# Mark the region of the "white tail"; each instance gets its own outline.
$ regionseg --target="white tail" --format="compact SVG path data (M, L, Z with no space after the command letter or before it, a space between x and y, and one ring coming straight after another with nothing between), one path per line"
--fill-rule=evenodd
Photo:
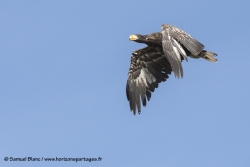
M217 59L214 57L218 55L215 53L204 50L198 55L198 56L208 61L213 62L217 62Z

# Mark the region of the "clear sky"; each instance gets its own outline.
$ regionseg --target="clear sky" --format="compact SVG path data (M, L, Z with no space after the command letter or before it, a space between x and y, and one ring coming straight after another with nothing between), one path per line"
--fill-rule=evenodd
M178 167L250 167L250 69L249 64L250 58L249 47L250 41L250 1L202 1L198 0L160 1L136 1L128 0L124 1L78 0L9 1L4 0L0 2L0 160L0 166L22 167L37 166L86 166L153 167L159 166ZM176 79L173 75L156 90L146 108L142 107L142 114L134 116L130 111L125 91L128 70L132 51L144 47L144 45L128 41L129 35L138 33L145 34L159 31L162 23L171 24L183 29L205 45L205 49L218 53L218 63L211 63L204 60L189 58L189 62L183 62L184 74L184 79ZM23 158L27 157L40 158L103 158L98 162L72 162L60 161L54 162L4 161L4 157Z

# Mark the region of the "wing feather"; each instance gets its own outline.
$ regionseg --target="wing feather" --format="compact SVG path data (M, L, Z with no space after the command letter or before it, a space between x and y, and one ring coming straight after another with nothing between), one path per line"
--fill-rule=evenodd
M204 49L204 45L202 44L187 33L179 28L176 27L168 24L163 24L161 28L162 28L162 34L167 33L172 37L185 46L192 54L197 55Z
M204 47L202 44L187 33L177 27L166 24L163 24L161 28L162 29L161 34L162 32L162 45L164 53L166 57L169 61L173 70L175 77L180 78L178 77L183 77L183 71L181 63L182 59L182 56L187 62L187 55L184 49L188 50L192 55L197 55L202 51Z
M155 88L157 88L159 83L166 81L170 74L172 70L170 64L165 56L163 51L161 47L148 46L142 49L137 50L132 53L130 66L126 88L126 92L127 98L129 102L131 111L136 115L136 111L141 112L141 104L146 107L147 100L149 101L151 97L151 92L154 92Z
M171 40L172 38L169 34L165 33L163 33L162 36L162 46L164 53L166 57L170 63L175 76L175 77L179 78L181 76L182 78L183 74L181 63L181 59L180 57L176 52L175 47L173 45Z

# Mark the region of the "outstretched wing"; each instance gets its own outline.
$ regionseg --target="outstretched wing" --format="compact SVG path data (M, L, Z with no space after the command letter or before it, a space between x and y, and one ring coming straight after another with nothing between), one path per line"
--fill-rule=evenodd
M183 71L181 63L181 56L187 60L187 56L185 50L188 50L191 54L196 56L197 55L202 51L204 47L201 43L185 32L177 27L166 24L161 25L162 32L161 30L162 36L162 45L164 53L169 61L173 70L175 77L180 78L178 77L183 77Z
M151 92L154 92L155 88L157 88L159 83L165 81L168 77L172 70L171 66L163 52L161 47L148 46L142 49L137 50L132 53L130 67L126 87L126 93L130 106L130 110L133 111L134 115L136 114L136 109L140 115L141 110L141 101L144 107L146 105L146 101L151 99Z

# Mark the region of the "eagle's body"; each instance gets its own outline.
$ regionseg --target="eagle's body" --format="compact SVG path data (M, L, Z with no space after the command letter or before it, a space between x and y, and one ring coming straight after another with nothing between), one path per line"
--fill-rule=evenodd
M187 60L187 56L194 58L203 58L209 61L214 62L218 61L213 57L217 54L203 50L204 46L188 34L180 29L176 27L166 24L162 24L162 31L146 35L142 35L136 34L130 36L130 40L140 43L144 43L148 45L144 48L136 50L132 53L131 60L126 89L127 98L130 104L130 108L133 113L136 114L136 109L140 115L141 109L141 101L144 107L146 105L146 101L151 99L151 92L154 92L154 89L157 88L159 83L165 81L173 71L176 78L183 77L183 71L181 63L182 60Z

